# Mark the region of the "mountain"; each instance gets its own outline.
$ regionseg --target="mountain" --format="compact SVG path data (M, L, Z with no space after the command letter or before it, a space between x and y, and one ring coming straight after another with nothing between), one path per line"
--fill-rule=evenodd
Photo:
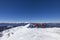
M26 24L28 25L17 27L16 27L9 29L6 30L1 33L2 35L2 37L0 37L0 40L60 40L60 28L26 28L30 26L30 24Z

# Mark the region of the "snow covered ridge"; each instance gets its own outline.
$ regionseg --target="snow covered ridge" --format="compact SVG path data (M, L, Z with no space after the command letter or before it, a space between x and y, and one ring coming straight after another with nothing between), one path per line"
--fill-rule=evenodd
M0 23L0 32L5 30L8 29L20 26L24 26L28 24L30 24L29 28L30 27L31 28L36 28L34 27L41 28L51 28L56 27L60 27L60 23Z
M6 32L9 35L11 33L11 34L15 34L12 32L17 31L16 29L18 29L18 28L27 28L30 24L28 24L24 26L14 27L14 28L12 28L5 30L4 31L0 32L0 37L2 37L4 33L5 34ZM12 30L12 31L11 30ZM11 31L11 32L10 32Z
M2 32L3 36L1 38L0 36L0 40L60 40L60 28L32 28L34 29L30 28L26 28L31 24L28 24L23 27L21 26L22 27L17 27L6 30Z
M8 29L20 26L24 26L29 23L0 23L0 32L1 32Z

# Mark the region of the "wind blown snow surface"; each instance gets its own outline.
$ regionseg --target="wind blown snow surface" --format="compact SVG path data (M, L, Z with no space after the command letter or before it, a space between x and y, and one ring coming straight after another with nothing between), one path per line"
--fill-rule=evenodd
M1 40L60 40L60 28L26 28L31 24L29 24L23 27L18 27L6 30L2 32L3 34L2 38L1 36L0 39Z

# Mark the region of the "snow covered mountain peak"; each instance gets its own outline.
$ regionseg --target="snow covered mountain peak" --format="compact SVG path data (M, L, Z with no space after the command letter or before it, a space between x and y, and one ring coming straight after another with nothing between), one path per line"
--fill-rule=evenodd
M13 28L3 31L3 35L0 39L1 40L60 40L60 28L32 28L34 29L30 28L26 28L31 24L28 24L23 27L17 27Z

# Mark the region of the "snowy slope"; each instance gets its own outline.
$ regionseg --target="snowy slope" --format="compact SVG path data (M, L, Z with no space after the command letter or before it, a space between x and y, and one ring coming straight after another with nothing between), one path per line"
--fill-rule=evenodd
M3 37L0 37L0 40L60 40L60 28L27 28L30 24L25 25L27 26L22 27L18 27L7 30L3 31Z

